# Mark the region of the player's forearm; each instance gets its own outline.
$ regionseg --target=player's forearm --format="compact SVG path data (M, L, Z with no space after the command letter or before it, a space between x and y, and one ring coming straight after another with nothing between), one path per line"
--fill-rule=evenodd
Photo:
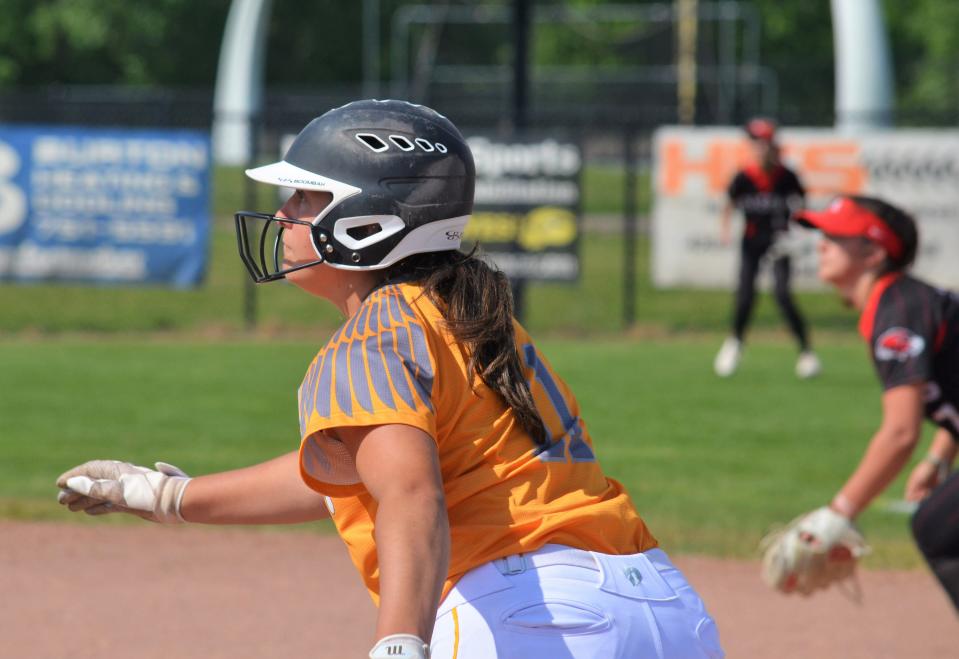
M892 425L884 425L874 436L858 466L834 499L833 506L837 511L849 517L854 517L867 507L871 501L885 489L905 466L918 441L919 429L906 426Z
M723 207L720 213L719 220L719 236L721 244L725 245L730 242L731 228L731 221L732 205L727 202Z
M282 524L307 522L329 517L322 495L310 490L300 478L297 452L292 452L266 462L241 469L196 477L188 485L181 501L180 514L188 522L215 524Z
M421 491L381 497L376 516L376 541L381 577L380 591L381 599L377 628L377 638L396 633L415 634L429 644L442 589L448 571L450 538L447 514L442 492L425 487Z
M727 203L721 209L719 218L721 230L726 231L730 230L731 222L731 216L733 207Z

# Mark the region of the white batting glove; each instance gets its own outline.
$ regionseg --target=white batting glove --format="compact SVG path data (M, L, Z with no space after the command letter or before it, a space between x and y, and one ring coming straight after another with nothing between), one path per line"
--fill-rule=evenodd
M429 659L430 654L429 647L424 641L417 636L410 634L394 634L382 638L374 645L369 654L369 659L394 659L398 658L409 659Z
M172 524L184 522L179 510L183 494L190 480L189 476L177 467L161 462L155 463L156 470L114 460L93 460L68 470L57 479L57 485L60 489L57 501L73 511L83 511L91 515L97 515L115 512L126 512L154 522Z

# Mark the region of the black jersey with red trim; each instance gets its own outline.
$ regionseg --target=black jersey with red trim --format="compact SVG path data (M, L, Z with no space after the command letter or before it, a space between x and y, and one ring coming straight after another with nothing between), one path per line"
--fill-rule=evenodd
M959 441L959 331L959 295L930 285L910 276L894 273L883 277L874 285L859 323L860 333L869 344L873 360L884 390L907 384L926 382L925 411L927 418L946 429Z
M805 191L797 175L790 169L780 164L768 171L754 165L748 166L736 174L728 186L727 193L732 204L743 211L746 222L744 232L744 239L770 238L774 232L788 230L788 222L791 212L800 205L805 195Z

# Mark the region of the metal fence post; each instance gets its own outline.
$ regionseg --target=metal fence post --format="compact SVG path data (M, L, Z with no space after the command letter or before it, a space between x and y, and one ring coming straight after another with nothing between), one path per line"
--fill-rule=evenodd
M531 2L527 0L513 0L513 28L514 46L512 110L512 126L514 135L522 135L528 127L528 88L529 66L529 46L531 26ZM525 321L526 309L526 279L517 277L511 280L514 316L521 323Z
M245 328L249 331L255 330L257 323L257 300L256 285L245 271L244 273L243 314ZM250 118L250 148L247 162L243 169L251 168L255 166L259 143L260 127L262 116L258 114ZM244 210L253 211L258 209L257 194L257 183L244 174Z
M629 127L624 132L624 197L623 226L624 246L623 319L624 325L627 329L635 323L636 317L635 301L636 293L637 218L636 196L637 178L636 129Z

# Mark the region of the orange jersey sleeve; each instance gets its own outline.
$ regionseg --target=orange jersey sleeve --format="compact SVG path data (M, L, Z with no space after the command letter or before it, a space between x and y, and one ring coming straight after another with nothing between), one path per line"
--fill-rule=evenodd
M436 437L436 418L432 399L434 366L424 326L395 285L376 290L315 357L299 390L299 403L301 434L301 471L307 484L321 486L326 494L349 495L365 491L344 448L322 432L326 429L347 426L364 426L400 423L420 428L431 436Z
M554 543L611 554L636 553L656 546L656 542L637 513L624 487L601 471L592 442L572 392L535 347L524 329L516 323L516 346L537 407L551 440L546 448L538 448L499 396L478 379L468 379L467 356L446 330L440 312L416 285L400 284L378 288L314 359L300 389L301 473L308 486L331 497L334 521L374 600L378 600L379 576L373 532L377 505L360 482L350 457L339 443L323 435L326 428L401 423L421 428L436 440L452 539L450 566L444 593L467 571L493 559Z

